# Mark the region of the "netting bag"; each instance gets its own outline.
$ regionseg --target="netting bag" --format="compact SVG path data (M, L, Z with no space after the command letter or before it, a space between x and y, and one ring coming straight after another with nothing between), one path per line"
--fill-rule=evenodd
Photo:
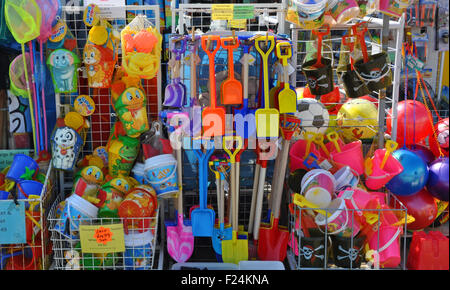
M10 86L11 92L16 96L27 97L27 84L24 67L23 58L22 54L16 57L10 64L9 68ZM28 67L27 74L28 72L28 87L31 87L31 66L30 57L29 53L25 53L25 58L29 61L25 61Z
M150 79L156 76L159 70L160 65L161 53L162 37L158 30L155 28L145 15L137 15L121 32L121 41L123 58L122 61L122 65L129 76L136 76L143 79Z

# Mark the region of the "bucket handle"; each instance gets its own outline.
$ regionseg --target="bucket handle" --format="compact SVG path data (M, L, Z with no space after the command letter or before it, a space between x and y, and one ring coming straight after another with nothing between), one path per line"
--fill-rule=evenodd
M160 184L165 182L174 176L174 175L177 171L177 162L175 162L177 161L173 162L175 166L175 167L171 174L164 179L163 179L158 182L154 181L156 182L150 182L147 177L145 173L144 178L148 183Z
M333 232L328 232L329 235L331 235L339 233L343 231L344 231L347 226L349 218L348 217L348 212L347 208L345 204L345 201L343 201L344 205L342 209L338 209L336 210L345 211L346 213L346 220L344 224L337 230ZM319 227L317 228L324 234L326 233ZM326 228L328 224L328 221L325 225ZM329 218L324 217L327 219Z
M368 83L373 82L377 82L384 78L385 77L391 72L391 68L390 68L388 63L386 62L385 66L388 68L384 74L376 78L370 79L365 78L361 76L359 72L357 70L355 66L354 71L357 76L363 83L367 85Z
M401 231L401 227L397 227L397 231L396 232L391 238L383 247L379 248L378 253L382 252L383 251L391 245L396 239L399 235Z
M304 188L306 188L313 179L315 177L319 175L320 174L324 173L322 170L321 172L317 172L308 177L305 181L305 183L301 188L300 194L304 195L303 194L304 192ZM332 195L335 193L333 192L334 193L329 193ZM329 171L323 170L327 172ZM332 179L331 176L330 178Z

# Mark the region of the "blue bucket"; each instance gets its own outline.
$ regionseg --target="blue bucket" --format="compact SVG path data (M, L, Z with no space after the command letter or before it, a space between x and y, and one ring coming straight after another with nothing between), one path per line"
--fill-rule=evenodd
M21 180L17 185L18 200L19 199L29 199L29 196L32 195L40 196L43 188L43 184L37 181L31 180ZM25 206L27 210L29 207L29 203L25 201Z
M151 231L146 231L142 233L129 231L130 233L124 235L125 245L124 262L125 260L125 270L147 270L151 268L152 246L153 235L152 235Z
M157 196L166 197L171 197L178 192L177 162L172 154L164 154L146 159L145 164L145 177L151 186L156 190Z
M4 191L0 191L0 200L4 200L8 199L9 193L9 192Z
M35 170L35 174L39 169L38 163L32 158L31 157L24 154L16 154L6 175L6 178L17 183L22 180L21 176L26 173L26 167L30 170Z

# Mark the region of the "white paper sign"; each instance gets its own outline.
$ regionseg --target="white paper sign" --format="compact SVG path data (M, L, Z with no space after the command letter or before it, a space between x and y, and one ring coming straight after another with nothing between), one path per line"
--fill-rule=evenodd
M96 4L100 9L100 15L102 18L111 19L113 18L118 19L126 19L125 0L84 0L84 5L85 7L89 5L90 4Z

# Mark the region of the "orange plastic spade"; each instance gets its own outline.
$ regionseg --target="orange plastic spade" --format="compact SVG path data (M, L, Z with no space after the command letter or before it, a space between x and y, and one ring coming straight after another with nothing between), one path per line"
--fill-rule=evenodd
M366 27L367 22L361 22L352 26L352 30L354 35L356 35L360 42L361 49L364 63L368 62L369 59L366 45L364 36L366 31L367 31L367 25ZM361 26L363 26L363 28L361 30L357 29Z
M342 38L342 43L347 46L349 47L350 54L351 53L352 53L354 49L355 43L352 41L351 41L347 39L353 36L351 35L344 35ZM350 57L351 67L352 71L353 69L353 65L354 61L352 57Z
M327 29L325 32L321 32L318 30L312 30L313 35L317 35L318 42L317 51L317 60L315 64L313 66L317 68L323 67L324 66L321 61L322 51L322 42L323 36L324 36L330 33L330 26L327 24L323 25L323 27Z
M201 41L202 49L207 53L209 60L210 99L210 107L205 107L202 112L202 119L203 135L204 137L223 136L225 132L225 109L222 107L216 107L216 90L215 65L214 61L215 55L219 49L221 45L220 36L212 35L202 35ZM216 42L216 46L212 51L209 49L212 44L212 42ZM208 45L208 42L211 42L211 45Z
M223 82L221 86L221 90L222 104L227 105L233 105L242 104L243 98L243 91L241 82L235 79L234 72L234 67L233 50L239 47L239 42L238 38L228 37L221 39L221 44L223 48L228 50L228 78Z

